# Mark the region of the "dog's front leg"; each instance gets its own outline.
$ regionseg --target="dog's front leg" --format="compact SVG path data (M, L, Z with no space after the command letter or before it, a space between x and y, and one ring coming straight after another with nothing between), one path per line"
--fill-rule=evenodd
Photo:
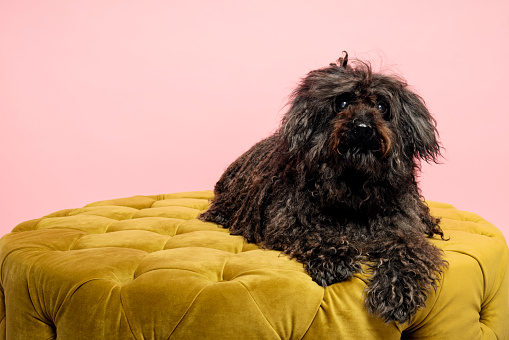
M265 230L263 244L265 248L279 250L303 264L304 268L315 282L324 287L349 279L356 273L360 272L364 258L361 244L357 242L327 215L322 213L313 202L313 198L302 195L298 199L293 197L295 192L290 191L280 196L289 198L282 201L276 201L268 206L266 217L270 222Z
M369 250L369 256L371 260L370 269L372 274L365 291L365 306L371 314L381 318L386 322L396 321L400 323L409 322L418 310L424 306L430 289L436 289L442 268L447 264L441 257L440 250L430 244L423 235L406 235L406 237L401 237L397 240L391 239L373 241L373 248Z

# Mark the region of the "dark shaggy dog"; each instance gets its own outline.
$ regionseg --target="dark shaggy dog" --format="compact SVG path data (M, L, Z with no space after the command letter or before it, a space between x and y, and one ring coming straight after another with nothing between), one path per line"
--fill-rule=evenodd
M421 199L416 179L420 160L435 161L440 154L435 122L420 97L410 91L402 80L373 72L367 63L357 62L353 67L347 64L349 55L328 67L310 72L293 93L290 109L283 118L281 127L275 134L259 142L229 166L215 186L215 196L210 207L200 218L220 224L229 229L231 234L243 236L247 241L262 244L264 248L279 250L302 263L313 280L324 287L351 278L364 265L370 275L365 292L365 305L369 312L386 321L407 322L425 303L430 288L436 289L440 275L446 263L441 257L441 251L429 243L425 237L444 236L437 219L429 215L429 209Z

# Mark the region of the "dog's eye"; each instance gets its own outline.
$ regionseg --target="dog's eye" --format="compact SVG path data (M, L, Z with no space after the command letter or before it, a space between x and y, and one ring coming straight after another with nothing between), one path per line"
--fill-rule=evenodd
M388 106L385 102L381 101L380 100L377 104L377 108L379 112L384 113L386 113L388 110Z
M349 102L345 100L339 100L336 105L337 109L339 112L343 111L349 106Z

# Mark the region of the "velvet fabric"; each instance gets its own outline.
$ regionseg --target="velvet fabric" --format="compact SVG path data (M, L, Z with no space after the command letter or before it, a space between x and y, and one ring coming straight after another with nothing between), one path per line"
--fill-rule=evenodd
M82 208L64 210L20 224L0 240L1 281L0 298L0 339L7 339L202 339L401 339L507 339L509 335L509 279L507 243L498 229L475 214L458 210L448 204L428 202L433 215L442 218L441 226L449 240L431 239L432 243L444 251L449 266L440 282L439 290L430 292L426 305L409 324L385 323L370 316L363 307L363 292L367 277L360 275L324 289L311 280L301 264L275 251L260 249L212 223L201 222L195 218L207 208L213 192L203 191L149 196L138 196L92 203Z

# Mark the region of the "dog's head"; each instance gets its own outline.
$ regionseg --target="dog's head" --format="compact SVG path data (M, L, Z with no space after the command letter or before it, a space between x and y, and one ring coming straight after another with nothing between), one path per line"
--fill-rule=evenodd
M394 166L408 165L413 166L421 159L428 161L436 161L441 152L437 137L436 122L430 114L421 98L409 90L407 84L400 78L372 72L370 65L359 61L353 66L348 65L348 56L345 51L345 56L328 67L312 71L305 77L293 94L290 109L283 119L280 134L287 145L290 156L300 154L311 162L321 159L339 159L357 168L366 168L383 162L390 163Z

